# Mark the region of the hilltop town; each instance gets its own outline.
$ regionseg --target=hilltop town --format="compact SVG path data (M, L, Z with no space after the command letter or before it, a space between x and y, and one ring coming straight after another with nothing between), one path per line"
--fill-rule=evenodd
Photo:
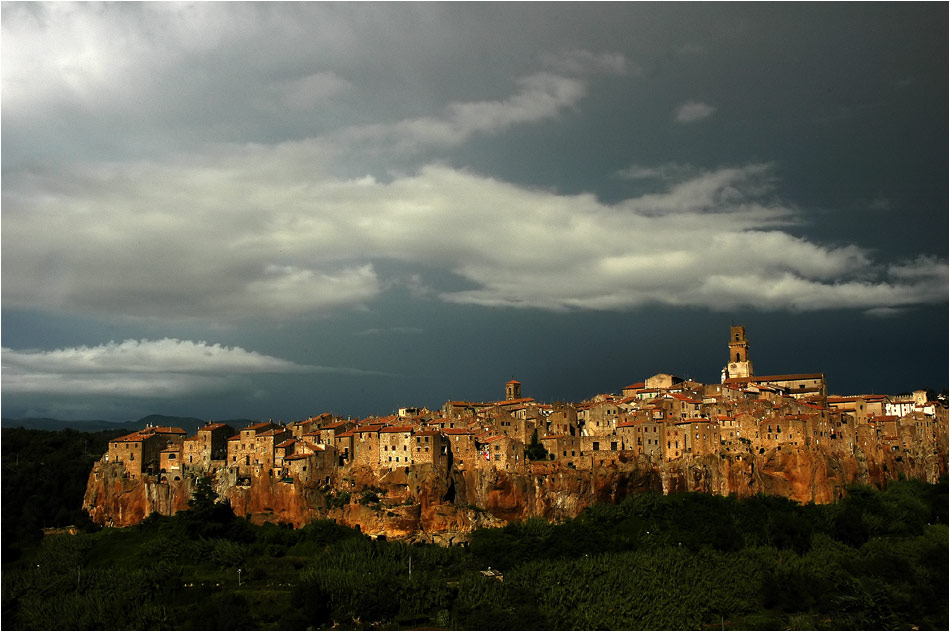
M522 385L514 379L504 385L504 399L488 402L447 401L439 410L403 408L393 415L355 420L326 413L288 424L265 422L238 429L222 423L209 423L189 438L181 428L151 427L113 440L90 476L85 505L92 518L104 524L134 524L153 511L171 513L186 508L193 487L199 478L210 475L218 492L237 509L259 520L285 520L298 525L313 517L328 517L383 533L410 536L419 532L458 531L533 515L559 518L574 515L592 502L617 500L638 490L693 490L724 494L780 493L800 501L828 502L840 497L849 482L882 484L901 475L933 481L947 472L948 418L946 401L919 390L909 394L828 395L823 373L758 376L754 372L744 326L730 328L727 359L719 384L705 384L663 373L578 403L543 403L522 395Z

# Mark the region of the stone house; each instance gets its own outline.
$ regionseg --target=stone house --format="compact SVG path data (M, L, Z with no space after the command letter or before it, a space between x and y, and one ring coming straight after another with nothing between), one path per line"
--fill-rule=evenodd
M490 420L490 426L493 432L507 436L525 443L529 442L535 428L537 428L537 418L533 417L529 418L516 416L514 413L524 409L515 408L501 413L497 415Z
M452 458L453 467L464 470L475 466L479 453L476 447L475 436L473 432L466 428L450 428L442 431L450 453Z
M213 471L212 461L216 461L223 465L227 462L228 452L228 439L236 433L230 425L222 423L210 423L198 429L196 435L183 440L181 462L186 471L193 468L203 471Z
M393 426L381 428L378 434L378 464L382 467L402 467L410 464L412 460L411 443L411 437L413 429L411 425Z
M623 397L626 398L636 396L639 391L645 388L645 382L637 382L624 387L623 387L621 392Z
M439 466L444 464L447 453L446 441L439 430L423 430L414 432L411 437L410 449L411 453L412 464L433 464Z
M481 456L477 459L478 467L509 470L524 466L524 446L523 442L501 435L494 435L486 438L482 444L478 446Z
M318 433L319 437L317 443L331 446L335 445L335 439L338 434L348 431L355 427L356 423L348 420L341 420L335 421L331 420L319 428Z
M582 456L580 437L563 434L558 435L550 435L540 438L541 443L548 452L556 460L560 461L569 460L576 457Z
M337 455L335 447L322 446L314 446L314 451L298 453L285 457L283 465L283 475L287 478L291 478L297 483L303 485L330 485L337 475Z
M291 436L291 433L278 424L271 422L262 422L245 427L236 435L228 438L228 467L237 471L238 475L247 476L253 472L261 470L261 464L265 461L269 463L266 467L271 467L273 463L273 446L281 441L274 442L271 440L269 459L266 451L267 443L259 445L256 435L280 429L282 441L285 437L284 433Z
M365 424L357 427L350 431L353 435L352 455L351 460L352 463L376 468L379 464L380 450L380 430L385 426L378 424Z
M664 424L665 428L665 447L663 456L666 461L672 461L686 456L686 445L687 439L686 435L689 429L689 424L684 422L679 424L675 423ZM660 447L664 447L662 441Z
M304 420L295 422L288 425L294 437L299 438L305 434L315 432L321 427L333 421L333 415L329 412L313 417Z
M336 450L338 465L342 466L349 462L352 456L354 449L354 432L350 430L336 435L334 442L334 446Z
M588 436L605 436L613 434L617 426L621 421L621 407L620 402L611 399L595 403L588 404L578 409L578 425L581 429L581 434Z
M547 434L554 435L564 434L574 436L578 434L578 408L571 404L557 403L552 406L552 409L547 421ZM544 434L544 428L539 428L539 434Z
M660 373L646 379L644 383L645 389L669 389L685 381L684 379L670 374Z
M676 424L677 431L682 432L685 440L685 452L693 457L719 453L720 448L720 428L718 424L704 418L692 418Z
M179 428L163 427L154 427L150 426L136 432L111 440L109 444L105 458L106 462L118 462L123 463L126 474L132 478L138 478L144 473L152 474L160 472L160 452L171 443L181 443L186 435L185 431Z
M165 482L168 480L173 480L177 481L182 479L184 474L182 463L182 444L172 444L159 452L160 481Z

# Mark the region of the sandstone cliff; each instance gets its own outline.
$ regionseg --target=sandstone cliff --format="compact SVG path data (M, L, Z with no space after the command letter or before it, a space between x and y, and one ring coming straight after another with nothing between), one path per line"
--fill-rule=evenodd
M237 515L245 515L255 522L282 521L299 527L316 518L329 518L372 535L443 542L463 541L472 530L537 516L556 521L574 517L592 503L620 501L628 495L646 491L678 492L691 491L744 497L761 493L785 496L801 502L829 503L840 497L849 483L883 486L900 475L934 482L948 470L944 455L895 457L889 455L837 454L818 451L783 451L776 449L761 454L713 455L656 464L632 454L615 466L583 470L552 463L540 463L515 471L484 469L439 471L430 466L377 471L367 468L345 467L329 486L319 487L273 479L266 474L251 478L250 484L238 484L234 477L217 476L213 482L219 497L228 499ZM123 527L138 523L153 512L169 515L186 508L196 476L165 483L151 477L126 479L121 464L99 462L90 474L83 506L96 523ZM359 502L365 489L371 489L380 500ZM347 492L351 495L348 503L329 502Z

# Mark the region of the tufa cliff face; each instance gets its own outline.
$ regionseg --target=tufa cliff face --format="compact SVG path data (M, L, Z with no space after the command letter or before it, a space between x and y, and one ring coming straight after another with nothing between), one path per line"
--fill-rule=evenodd
M901 475L933 482L948 470L946 461L941 455L893 457L889 455L839 454L822 451L785 451L774 449L761 454L709 455L656 464L632 454L614 466L581 470L554 463L538 463L512 471L495 469L444 470L428 465L379 471L366 467L347 466L330 484L322 487L275 479L265 473L240 482L224 473L213 478L217 494L230 502L236 514L246 516L255 522L286 522L298 527L314 519L328 518L375 536L449 543L463 541L476 528L498 526L536 516L555 521L575 517L587 506L601 502L616 503L633 494L649 491L669 493L690 491L743 497L760 493L784 496L802 502L829 503L841 497L848 483L882 486ZM178 481L160 482L152 477L126 478L121 464L98 462L89 476L84 504L93 521L103 525L126 526L136 524L153 512L169 515L187 509L197 473Z

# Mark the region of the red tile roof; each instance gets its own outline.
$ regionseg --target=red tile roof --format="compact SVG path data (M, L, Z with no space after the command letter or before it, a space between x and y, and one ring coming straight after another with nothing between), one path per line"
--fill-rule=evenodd
M764 382L791 381L806 379L824 379L823 373L809 373L807 374L793 374L781 375L761 376L726 378L723 384L734 384Z
M414 428L410 425L405 425L403 426L388 426L380 429L379 433L411 433Z
M272 422L263 422L251 425L244 428L243 430L256 430L268 427L272 425Z
M151 427L146 428L141 432L149 432L159 434L174 434L187 435L186 431L178 427L158 426Z

